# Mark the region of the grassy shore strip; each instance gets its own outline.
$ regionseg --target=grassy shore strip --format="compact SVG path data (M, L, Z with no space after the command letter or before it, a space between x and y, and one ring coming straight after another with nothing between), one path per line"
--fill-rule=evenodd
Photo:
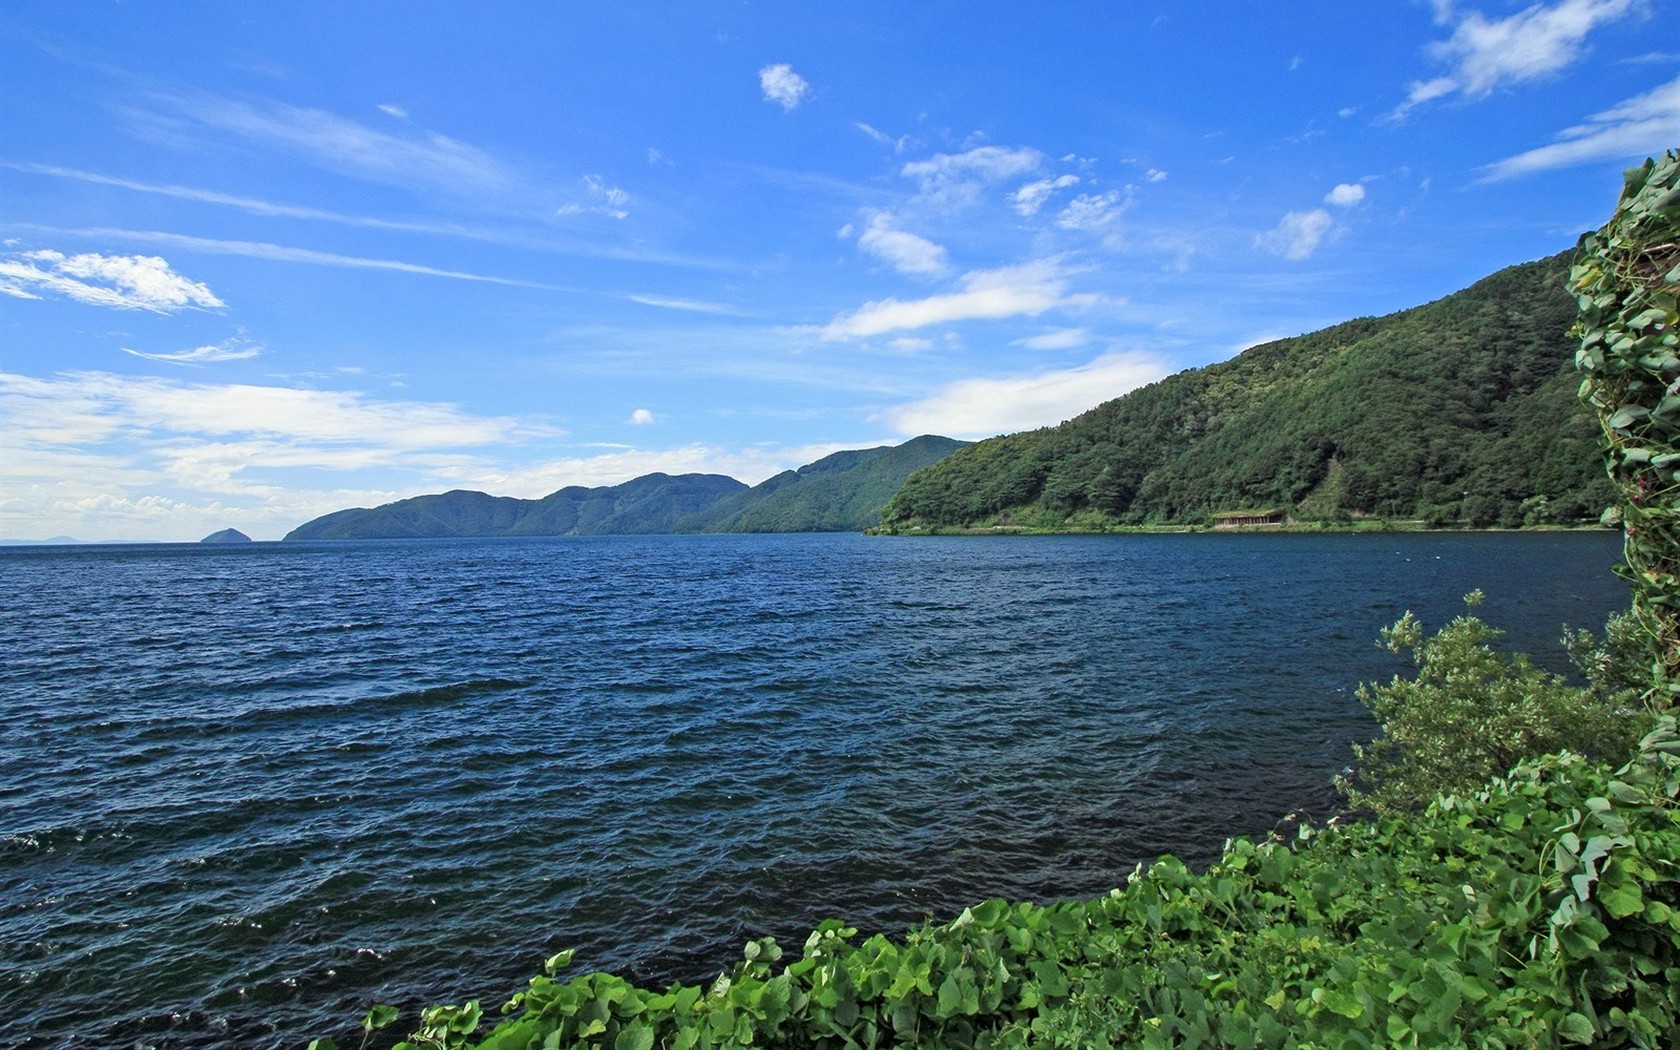
M1552 524L1515 528L1432 525L1420 520L1392 519L1358 519L1351 521L1310 521L1248 526L1215 526L1203 523L1185 524L1129 525L1108 524L1083 527L1011 525L881 527L865 530L868 536L1006 536L1221 534L1248 534L1399 533L1604 532L1608 527L1595 522L1565 525Z

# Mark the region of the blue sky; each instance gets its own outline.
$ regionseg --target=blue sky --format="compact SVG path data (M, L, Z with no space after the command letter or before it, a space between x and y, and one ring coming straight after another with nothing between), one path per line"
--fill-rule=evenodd
M1680 21L1675 0L1242 4L946 3L13 3L0 10L0 537L191 540L228 525L267 540L322 512L460 487L533 498L569 484L614 484L652 471L726 473L751 483L832 452L938 433L971 439L1055 423L1166 374L1224 359L1255 342L1437 299L1501 267L1561 251L1609 216L1625 166L1680 143Z

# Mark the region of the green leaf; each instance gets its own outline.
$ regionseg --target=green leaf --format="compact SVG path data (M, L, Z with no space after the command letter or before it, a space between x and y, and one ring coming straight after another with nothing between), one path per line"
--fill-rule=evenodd
M655 1040L653 1028L636 1021L622 1029L614 1042L614 1050L652 1050Z
M575 954L576 949L566 949L548 958L544 963L545 974L552 976L569 966Z
M365 1032L370 1032L384 1028L394 1022L400 1016L397 1007L376 1004L370 1008L363 1020L362 1027Z
M1578 1044L1588 1044L1594 1041L1595 1034L1592 1022L1584 1015L1578 1012L1571 1012L1558 1024L1557 1031L1558 1035L1567 1041Z
M1624 875L1612 881L1608 880L1599 882L1596 900L1611 917L1619 919L1638 914L1644 910L1644 899L1640 884Z
M1639 420L1647 418L1650 414L1649 410L1643 406L1637 405L1624 405L1611 415L1605 422L1606 427L1617 430L1625 430Z

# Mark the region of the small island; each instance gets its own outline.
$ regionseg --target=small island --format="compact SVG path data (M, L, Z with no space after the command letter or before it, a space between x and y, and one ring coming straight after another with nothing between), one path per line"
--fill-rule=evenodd
M249 536L234 528L227 528L206 536L199 542L205 544L241 544L254 542Z

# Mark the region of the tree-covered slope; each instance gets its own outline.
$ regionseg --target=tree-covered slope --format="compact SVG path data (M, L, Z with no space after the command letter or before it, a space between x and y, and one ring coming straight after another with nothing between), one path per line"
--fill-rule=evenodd
M747 487L742 482L720 475L692 474L677 476L651 474L617 486L592 488L568 487L539 500L526 500L461 490L412 498L375 508L343 510L312 520L289 532L286 540L335 540L624 534L670 532L676 521Z
M1611 497L1596 447L1597 425L1577 401L1570 328L1576 306L1565 289L1567 254L1505 269L1443 300L1379 318L1361 318L1308 334L1255 346L1227 362L1178 374L1114 400L1057 427L999 437L973 445L912 476L884 510L887 529L995 524L1058 526L1197 521L1223 510L1278 508L1305 518L1370 515L1489 525L1533 524L1595 517Z
M793 471L786 471L746 491L731 496L677 523L676 532L787 532L860 531L880 524L882 508L914 471L932 465L968 443L927 434L899 445L839 452Z

